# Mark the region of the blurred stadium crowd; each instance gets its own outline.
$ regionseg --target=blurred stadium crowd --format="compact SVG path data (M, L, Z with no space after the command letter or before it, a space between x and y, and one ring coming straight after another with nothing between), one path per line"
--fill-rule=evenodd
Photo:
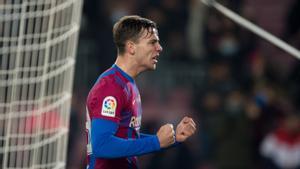
M142 131L154 134L162 123L171 122L175 124L185 115L190 115L196 119L198 126L197 134L185 144L159 153L142 156L140 160L141 169L270 169L300 169L300 61L259 38L255 35L232 22L216 11L205 6L197 0L98 0L87 0L84 5L77 56L69 143L68 169L75 169L84 168L85 162L85 101L88 91L102 71L111 66L115 59L116 51L113 43L111 30L114 22L123 15L136 14L153 20L158 23L161 42L164 49L159 59L157 71L146 73L137 78L137 83L140 88L143 106L143 112ZM300 49L300 0L220 0L221 3L297 48Z

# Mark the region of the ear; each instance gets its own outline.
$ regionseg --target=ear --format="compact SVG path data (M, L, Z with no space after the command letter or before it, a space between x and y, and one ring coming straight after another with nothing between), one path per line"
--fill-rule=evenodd
M126 44L126 49L129 54L134 55L135 53L136 47L135 43L131 41L127 41Z

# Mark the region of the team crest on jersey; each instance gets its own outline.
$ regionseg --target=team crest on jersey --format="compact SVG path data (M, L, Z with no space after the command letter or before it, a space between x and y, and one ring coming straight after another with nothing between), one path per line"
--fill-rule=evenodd
M106 97L105 97L102 104L102 108L101 115L111 117L115 117L116 111L117 103L116 99L112 96L108 96Z

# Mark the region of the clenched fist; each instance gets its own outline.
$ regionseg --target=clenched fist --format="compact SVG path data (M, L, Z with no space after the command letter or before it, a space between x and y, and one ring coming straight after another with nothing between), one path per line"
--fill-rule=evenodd
M157 133L157 137L158 137L160 143L160 147L163 148L165 148L171 145L175 142L175 133L173 127L173 125L171 124L166 124L161 127L160 128Z
M196 129L196 125L192 118L186 117L185 116L177 126L176 131L176 141L179 142L183 142L189 137L195 133Z

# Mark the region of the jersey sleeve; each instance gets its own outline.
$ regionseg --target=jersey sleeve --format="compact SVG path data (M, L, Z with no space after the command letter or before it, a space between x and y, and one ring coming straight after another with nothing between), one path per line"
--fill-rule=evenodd
M125 106L126 101L125 100L124 92L121 86L118 85L111 80L103 79L100 81L93 87L88 96L87 103L87 107L91 120L100 118L101 119L111 120L111 121L119 123L119 122L121 118L121 112Z
M144 138L153 136L153 135L142 133L140 133L140 138Z
M116 123L107 120L99 119L93 119L92 122L92 129L91 133L92 137L92 143L93 155L99 158L115 158L135 156L141 155L149 153L160 150L160 146L159 141L156 135L147 135L146 137L135 139L126 139L120 138L115 136L118 126Z
M140 133L140 138L145 139L143 138L148 138L156 136L156 135L147 134L143 133ZM168 147L164 148L159 149L162 150L163 150L175 147L181 144L180 142L176 141L174 142L176 143L174 143Z

